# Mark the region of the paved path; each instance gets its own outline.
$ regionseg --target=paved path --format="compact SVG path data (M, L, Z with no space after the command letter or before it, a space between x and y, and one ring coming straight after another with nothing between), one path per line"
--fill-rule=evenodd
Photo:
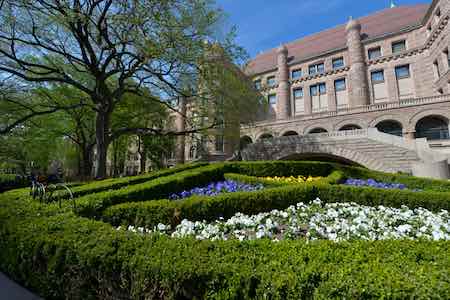
M43 300L10 279L4 274L0 271L0 300Z

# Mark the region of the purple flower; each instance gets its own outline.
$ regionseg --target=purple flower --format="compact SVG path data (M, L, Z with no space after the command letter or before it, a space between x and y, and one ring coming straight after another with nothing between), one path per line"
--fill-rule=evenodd
M355 186L367 186L375 188L390 189L399 189L403 190L408 188L403 184L399 183L390 183L378 182L375 180L371 178L366 180L349 178L344 183L344 185ZM418 190L413 190L416 191L420 191Z
M246 184L242 183L231 180L226 180L228 181L224 181L213 183L211 183L204 187L197 187L192 189L188 191L183 191L179 193L176 193L169 195L169 199L173 200L177 200L186 198L194 195L207 196L215 196L221 193L228 193L244 191L254 191L263 189L265 187L261 184L254 185Z

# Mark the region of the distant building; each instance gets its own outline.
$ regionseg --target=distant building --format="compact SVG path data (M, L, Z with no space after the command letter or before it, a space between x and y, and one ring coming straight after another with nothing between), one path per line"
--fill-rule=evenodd
M241 128L241 147L265 138L359 129L376 128L380 131L409 139L427 138L433 149L450 153L449 125L450 115L450 30L449 26L450 0L436 0L429 4L392 7L362 18L349 20L347 24L317 33L264 52L251 60L245 71L253 80L256 87L267 100L271 110L253 126ZM232 156L233 151L223 152L223 158ZM213 150L221 150L219 146ZM192 158L187 154L186 159Z

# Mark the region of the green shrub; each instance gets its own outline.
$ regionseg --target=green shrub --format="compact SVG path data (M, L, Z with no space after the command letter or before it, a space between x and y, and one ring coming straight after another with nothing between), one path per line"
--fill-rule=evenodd
M377 298L398 299L412 298L416 299L447 298L449 292L450 242L412 241L362 241L335 243L327 241L318 241L307 243L301 240L275 242L264 240L246 242L230 241L199 241L191 239L173 239L162 236L144 236L114 229L108 224L79 217L69 212L57 213L51 210L46 211L44 206L22 197L23 193L8 193L0 195L0 269L16 280L46 299L261 299L302 299L307 298L330 299L373 299Z
M336 167L336 165L331 163L296 161L262 161L258 162L248 162L230 163L231 173L235 173L258 177L288 176L295 176L299 175L308 176L315 176L327 177Z
M0 174L0 193L8 190L26 187L29 186L29 182L27 178L23 176L19 175L11 174Z
M270 211L274 209L284 209L299 202L308 202L316 198L317 193L314 186L306 185L293 185L286 187L274 188L251 192L224 193L214 197L196 196L191 197L184 200L172 201L167 200L142 202L138 203L126 203L109 207L104 211L103 216L104 220L115 225L126 224L133 224L137 226L142 226L153 227L159 223L177 225L182 219L214 221L222 217L226 219L231 217L238 212L244 213L250 215Z
M178 192L215 181L223 180L223 176L225 168L223 164L216 164L209 166L201 167L196 169L183 171L179 173L152 180L144 183L128 186L118 190L112 190L85 196L77 199L77 213L83 216L90 217L94 217L99 216L101 211L107 207L116 204L128 202L136 202L157 199L166 198L172 193ZM67 205L71 204L67 202Z
M251 215L276 209L285 209L300 202L308 203L318 197L324 202L330 203L339 202L354 202L362 205L373 206L380 205L399 208L403 205L413 208L423 207L432 211L450 210L450 193L436 192L417 192L406 190L389 190L364 187L354 187L339 185L331 185L324 182L314 183L292 184L281 186L274 186L260 191L250 192L225 193L214 197L194 196L184 200L174 201L167 200L132 203L126 203L109 207L103 212L103 220L114 225L129 224L151 228L159 223L176 225L180 223L183 218L193 221L214 221L220 217L229 218L239 212ZM259 183L265 183L263 179L243 175L231 174L226 174L226 177L252 184Z
M181 172L187 170L195 169L204 166L209 165L206 163L196 163L190 164L181 165L171 168L149 173L144 175L134 176L119 178L112 178L94 182L73 188L72 191L75 197L80 197L89 194L91 194L109 190L116 190L130 185L134 185L139 184L156 179L162 177L167 176Z

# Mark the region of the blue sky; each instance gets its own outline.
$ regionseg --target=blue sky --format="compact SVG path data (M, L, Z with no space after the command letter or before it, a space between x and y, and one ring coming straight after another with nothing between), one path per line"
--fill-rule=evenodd
M389 7L390 0L365 0L361 1L353 0L279 0L275 1L263 0L217 0L218 5L228 14L227 26L236 25L238 30L237 35L237 43L245 48L251 57L265 50L276 47L283 43L291 41L313 33L345 23L350 16L357 18ZM431 0L395 0L396 6L422 3L431 3Z

